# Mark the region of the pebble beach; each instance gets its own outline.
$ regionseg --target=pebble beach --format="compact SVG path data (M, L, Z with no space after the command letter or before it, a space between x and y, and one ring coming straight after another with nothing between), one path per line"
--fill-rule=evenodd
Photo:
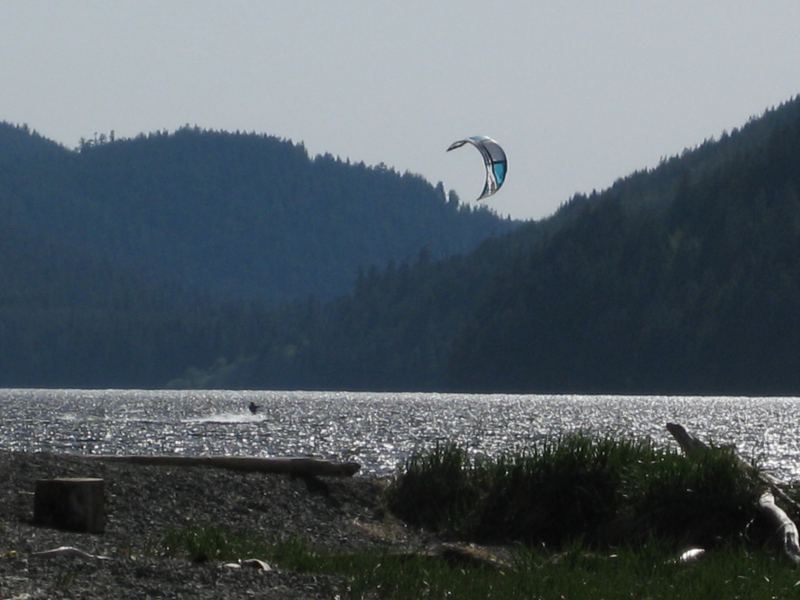
M212 526L263 540L268 544L296 540L322 552L344 553L357 550L404 551L422 548L428 542L421 533L403 526L383 510L381 496L386 480L367 476L310 478L258 473L246 473L206 467L147 466L91 460L72 455L0 452L0 600L79 598L93 599L190 598L197 600L217 598L309 599L342 597L346 582L330 575L292 572L271 564L269 570L247 567L233 568L217 561L196 562L159 551L168 531ZM33 502L36 480L64 477L96 477L105 480L106 531L96 534L65 531L33 524ZM68 546L100 558L64 554L47 557L47 551ZM243 555L242 560L265 557Z

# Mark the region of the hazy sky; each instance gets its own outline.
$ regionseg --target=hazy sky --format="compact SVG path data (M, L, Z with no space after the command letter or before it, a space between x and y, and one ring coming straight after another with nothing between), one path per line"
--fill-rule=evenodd
M727 130L800 93L800 0L541 1L432 0L293 0L257 1L163 0L0 0L0 120L23 124L73 149L83 137L114 130L118 138L190 124L208 128L268 133L304 143L312 154L328 152L344 158L411 171L456 190L463 201L472 201L482 189L481 159L472 147L444 153L451 141L475 134L491 135L504 145L509 157L509 174L505 188L488 202L500 213L522 218L547 216L574 193L606 188L616 179Z

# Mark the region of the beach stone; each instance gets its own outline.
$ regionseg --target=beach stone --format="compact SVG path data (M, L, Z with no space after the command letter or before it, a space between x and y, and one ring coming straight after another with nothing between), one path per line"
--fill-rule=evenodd
M41 479L36 481L34 497L34 520L36 524L68 530L95 533L104 533L106 525L104 479L71 477L69 478Z

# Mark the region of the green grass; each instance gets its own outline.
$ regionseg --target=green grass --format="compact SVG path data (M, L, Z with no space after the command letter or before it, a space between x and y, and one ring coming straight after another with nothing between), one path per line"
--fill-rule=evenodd
M233 560L257 555L279 568L302 572L336 574L343 580L342 598L376 598L400 600L415 598L475 600L488 598L598 600L630 599L673 600L677 595L684 599L735 598L755 600L794 597L800 587L800 574L784 557L765 551L749 552L741 545L719 547L696 564L686 565L676 563L676 553L658 542L635 549L625 548L610 552L591 552L578 545L561 552L519 548L512 568L502 572L487 568L454 566L439 558L382 555L374 553L332 554L319 553L299 541L273 545L231 534L215 527L202 527L169 534L169 552L184 555L196 552L200 541L207 545L196 556L204 559Z
M471 458L465 449L448 443L409 458L386 495L390 509L410 523L458 538L495 543L517 542L559 546L579 540L592 547L644 541L653 537L669 537L680 543L708 544L715 540L736 538L750 521L759 488L750 476L737 467L737 459L729 449L714 448L700 460L690 461L676 451L655 447L650 441L594 438L579 434L542 442L528 449L500 456L496 459Z
M607 600L618 599L696 599L729 598L766 599L795 597L800 574L790 565L769 556L751 556L740 549L728 549L709 556L705 562L691 566L674 564L672 556L657 549L619 551L612 557L575 550L559 555L532 553L520 557L517 565L511 572L503 573L479 569L465 570L450 566L439 560L423 560L400 562L389 559L353 565L347 574L353 598L362 598L377 590L380 598L457 598L463 600L494 598L529 600L534 599Z
M241 534L237 534L215 525L202 525L197 527L170 530L166 533L157 552L165 555L182 556L194 562L218 561L255 557L267 550L268 546L260 541Z
M493 459L471 457L467 450L448 443L410 457L387 492L388 508L414 525L429 528L449 537L503 544L514 549L515 560L503 573L487 567L455 566L438 557L382 555L378 553L333 554L320 552L299 541L274 544L210 525L168 532L158 551L199 561L259 557L281 568L304 572L334 574L343 583L342 598L519 599L568 599L573 600L742 598L752 600L795 597L800 591L800 572L781 554L755 542L757 526L751 527L756 499L761 486L741 470L731 450L715 448L698 460L687 460L678 452L656 447L648 441L600 439L574 434ZM704 558L695 564L678 564L676 557L691 544L709 548Z

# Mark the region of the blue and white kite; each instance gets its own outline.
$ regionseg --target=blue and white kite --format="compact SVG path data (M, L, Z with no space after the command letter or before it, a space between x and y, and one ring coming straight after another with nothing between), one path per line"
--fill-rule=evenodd
M507 159L505 153L500 145L494 140L485 136L473 136L465 139L454 142L448 147L447 152L459 148L468 143L476 147L480 152L483 158L486 169L486 178L484 187L481 194L477 199L477 201L492 195L502 187L507 174Z

